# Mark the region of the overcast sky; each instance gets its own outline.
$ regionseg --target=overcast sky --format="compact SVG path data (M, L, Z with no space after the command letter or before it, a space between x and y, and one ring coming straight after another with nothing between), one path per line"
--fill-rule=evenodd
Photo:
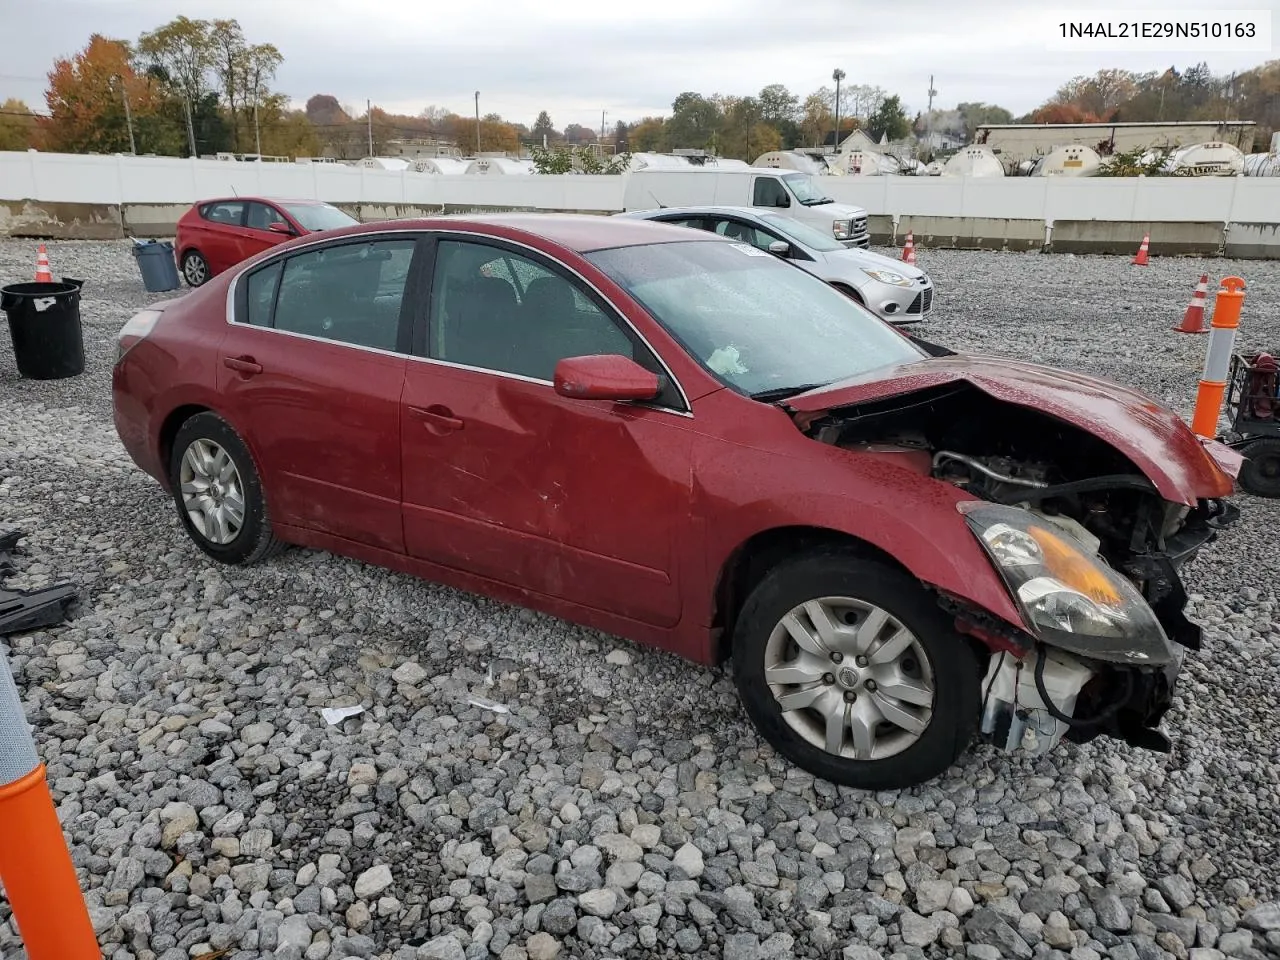
M362 110L366 99L391 112L416 113L431 104L470 116L479 89L481 111L531 125L539 109L547 109L559 128L574 121L597 129L604 109L607 123L669 112L671 100L681 92L748 94L777 81L801 96L831 82L832 69L844 69L847 84L871 84L900 95L911 112L925 108L930 73L938 92L934 107L948 108L962 101L987 101L1021 114L1039 105L1068 78L1111 66L1143 71L1205 60L1217 74L1246 69L1277 56L1271 51L1113 52L1096 45L1076 52L1050 51L1052 25L1062 19L1030 0L597 0L183 0L0 0L0 100L13 95L43 109L44 77L54 58L80 49L93 31L130 40L181 13L194 18L235 17L252 42L274 42L286 58L275 84L301 105L313 93L329 93ZM1122 4L1079 0L1070 5L1075 18L1126 9L1167 20L1174 12L1196 20L1227 8L1272 10L1278 0L1130 0Z

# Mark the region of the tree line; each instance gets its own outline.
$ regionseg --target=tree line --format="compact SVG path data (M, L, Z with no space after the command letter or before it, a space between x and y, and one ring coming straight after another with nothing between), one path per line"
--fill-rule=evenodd
M699 148L719 156L752 160L770 150L828 145L862 128L873 140L901 141L930 131L971 143L980 124L1020 122L1039 123L1251 119L1258 123L1260 150L1280 124L1280 59L1238 74L1215 76L1206 64L1141 74L1112 69L1070 79L1041 106L1020 118L995 103L969 102L925 115L910 110L900 96L871 85L840 84L838 104L836 90L827 85L801 97L780 84L769 84L754 95L679 93L666 115L617 122L603 131L575 123L559 128L545 109L527 126L488 112L478 119L433 106L413 116L390 113L378 107L344 105L332 94L315 94L300 111L291 108L289 97L272 87L284 57L275 44L252 42L235 19L196 20L181 16L128 42L95 34L79 53L56 60L49 74L43 115L14 98L0 104L0 150L35 148L60 152L131 152L178 156L207 155L224 151L294 157L327 155L347 159L384 155L391 140L430 139L455 144L462 153L568 148L600 143L607 154ZM916 155L931 159L928 147Z

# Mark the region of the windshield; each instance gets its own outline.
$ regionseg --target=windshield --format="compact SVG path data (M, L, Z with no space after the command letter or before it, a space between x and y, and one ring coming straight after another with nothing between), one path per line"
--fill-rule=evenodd
M284 204L284 208L299 224L309 231L321 231L355 225L360 222L340 210L327 204Z
M641 303L699 362L725 384L759 399L774 399L883 367L925 359L927 355L896 331L820 279L748 244L696 240L595 251L586 257Z
M832 202L831 198L827 197L811 176L801 173L784 175L782 178L802 205L812 205L822 203Z
M841 252L847 249L844 245L835 240L832 235L823 233L796 220L782 215L770 214L759 214L760 218L785 236L816 251L823 252Z

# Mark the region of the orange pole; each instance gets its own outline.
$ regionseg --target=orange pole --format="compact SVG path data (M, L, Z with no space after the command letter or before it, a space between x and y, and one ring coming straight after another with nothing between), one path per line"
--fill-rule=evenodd
M0 649L0 878L29 960L101 960L101 954L47 782L45 766L40 764L4 652Z
M1203 372L1199 385L1191 426L1194 433L1201 437L1212 438L1217 434L1217 426L1229 371L1231 357L1243 303L1245 283L1242 278L1231 276L1221 280L1221 289L1217 291L1210 331L1210 339Z

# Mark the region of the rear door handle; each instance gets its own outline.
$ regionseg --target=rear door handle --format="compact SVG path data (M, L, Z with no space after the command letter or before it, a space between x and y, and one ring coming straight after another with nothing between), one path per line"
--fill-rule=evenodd
M250 357L224 357L223 361L225 366L230 369L248 375L253 375L262 373L263 369L261 365L255 361Z
M454 415L450 409L442 405L432 405L428 407L411 406L409 409L414 416L429 426L441 429L445 431L457 431L463 429L464 421Z

